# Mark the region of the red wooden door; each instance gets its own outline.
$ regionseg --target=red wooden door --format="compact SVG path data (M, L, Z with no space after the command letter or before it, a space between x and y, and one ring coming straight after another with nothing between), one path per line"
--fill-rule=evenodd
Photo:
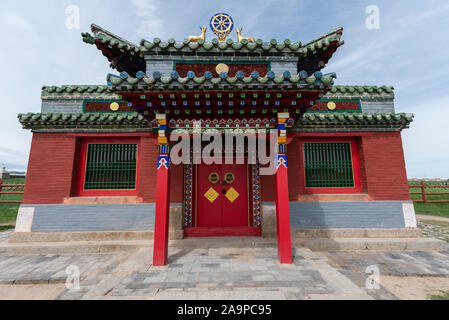
M222 227L222 216L221 185L217 182L221 181L221 165L198 165L197 192L197 227ZM210 181L211 179L211 175L216 175L216 183Z
M222 187L222 195L221 199L222 203L222 227L239 227L248 226L249 222L248 216L249 212L248 193L247 165L221 165L222 173L222 179L225 183Z
M197 192L197 227L248 227L249 222L248 213L249 215L247 165L198 165Z

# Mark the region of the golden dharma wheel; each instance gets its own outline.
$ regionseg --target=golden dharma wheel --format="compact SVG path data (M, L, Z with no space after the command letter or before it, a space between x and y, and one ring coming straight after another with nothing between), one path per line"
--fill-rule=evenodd
M234 22L232 18L229 14L223 13L218 13L212 17L210 22L210 26L214 34L218 37L219 41L224 42L229 35L233 29L234 25Z

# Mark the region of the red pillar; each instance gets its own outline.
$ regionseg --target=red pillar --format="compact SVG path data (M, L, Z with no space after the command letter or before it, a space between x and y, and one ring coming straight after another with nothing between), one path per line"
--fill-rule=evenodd
M277 170L275 178L276 202L276 212L277 230L278 252L279 259L281 264L292 264L291 230L290 227L290 216L289 199L288 180L287 157L285 154L279 154L277 161Z
M155 266L163 266L167 264L168 260L169 221L170 199L170 154L169 140L168 138L169 132L167 124L166 114L157 114L156 119L159 125L158 138L158 146L159 154L157 166L156 206L154 237L153 264Z
M289 200L288 179L287 152L287 136L286 123L290 117L289 113L278 113L278 125L277 127L279 136L278 137L278 152L276 164L275 189L276 191L276 213L277 229L278 251L279 260L281 264L292 264L291 230L290 227L290 213Z
M170 195L170 160L169 155L160 155L158 161L157 180L155 225L154 234L154 240L153 263L154 266L163 266L167 264L168 260L169 221Z

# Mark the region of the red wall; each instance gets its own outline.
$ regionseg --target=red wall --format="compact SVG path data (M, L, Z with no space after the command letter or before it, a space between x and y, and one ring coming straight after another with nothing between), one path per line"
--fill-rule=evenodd
M364 181L363 186L373 200L403 200L410 201L410 197L406 172L402 141L400 132L375 132L369 136L363 137L359 143L359 153L361 160L362 181Z
M155 202L156 194L156 185L157 167L158 151L157 146L154 141L154 138L150 137L142 137L140 145L140 166L139 177L138 196L142 198L144 202Z
M357 137L359 150L360 173L362 188L362 193L367 193L371 200L399 200L410 201L401 134L398 132L374 132L365 136ZM300 160L300 146L299 139L295 138L288 146L289 197L291 201L300 201L304 184L303 175L303 166ZM266 176L262 178L262 200L265 202L275 202L274 176Z
M65 198L77 196L78 165L80 138L63 133L34 133L33 137L28 166L27 179L23 204L62 204ZM156 198L158 149L152 136L141 136L139 163L139 175L138 196L142 198L144 203L154 203ZM183 166L173 166L171 172L171 202L183 203Z
M61 204L66 197L76 197L78 168L77 163L79 139L64 133L34 133L31 148L24 199L24 204ZM358 137L361 182L363 193L367 193L372 200L410 200L401 136L400 132L373 132L366 136ZM139 195L145 203L155 202L157 182L156 180L157 170L156 166L158 154L157 146L153 137L144 135L141 139L140 152ZM303 170L300 158L300 140L296 138L288 145L289 187L290 201L298 201L302 195L303 183ZM183 166L172 166L171 181L171 203L183 203ZM262 176L262 201L275 202L274 176Z
M74 166L74 161L76 146L76 138L72 137L68 137L66 133L34 133L33 136L28 166L26 185L23 204L62 204L64 197L70 197L72 188L72 177Z

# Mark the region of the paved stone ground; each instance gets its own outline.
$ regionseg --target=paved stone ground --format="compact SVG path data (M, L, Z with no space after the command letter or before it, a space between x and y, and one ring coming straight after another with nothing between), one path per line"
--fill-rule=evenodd
M189 300L206 299L254 299L258 300L297 299L332 297L345 297L359 299L371 299L371 297L345 277L329 266L323 257L305 249L296 250L294 264L289 266L281 265L277 262L276 248L221 249L172 249L170 253L170 264L165 267L154 267L147 261L151 261L151 250L141 249L123 261L118 267L108 274L104 273L86 277L81 283L81 291L71 291L67 290L60 295L58 299L185 299Z
M367 276L367 267L372 266L378 266L381 275L380 282L381 286L380 290L364 290L371 296L376 299L396 299L396 297L382 286L382 276L413 277L440 277L449 278L449 251L441 252L418 252L333 252L323 253L329 260L330 265L352 281L361 288L365 287Z
M9 238L14 232L14 229L11 230L0 232L0 243L2 242L6 242Z
M297 249L293 266L284 266L277 263L276 248L220 249L172 249L170 253L170 266L154 268L151 264L152 251L148 249L141 249L129 255L108 255L36 256L0 256L0 284L17 284L65 282L67 265L77 265L81 270L81 289L72 291L68 290L62 291L58 299L209 299L251 299L264 300L287 299L398 299L393 294L383 287L379 290L366 290L365 285L367 277L366 268L373 265L378 266L382 275L406 277L415 276L449 277L449 251L443 252L340 252L316 253L306 249Z
M424 220L418 222L418 226L421 230L424 237L434 238L449 242L449 224L448 222L432 221Z
M57 299L71 300L86 299L186 299L191 300L212 299L216 300L239 299L261 300L294 299L396 299L398 298L384 287L379 290L367 290L365 286L367 277L366 268L373 265L378 266L382 275L396 276L441 277L449 278L449 251L441 252L313 252L307 248L295 249L294 264L289 266L281 265L277 262L277 248L244 248L238 249L214 248L208 249L170 248L170 264L165 267L153 267L151 263L152 259L152 249L143 248L127 254L59 255L33 256L0 256L0 284L6 285L13 284L17 285L50 283L64 283L66 279L66 267L71 266L79 266L81 277L80 290L62 290ZM8 238L6 233L0 233L3 239Z
M67 278L66 268L70 266L78 266L80 273L80 278L83 279L90 275L101 274L113 270L124 257L123 255L75 255L71 256L51 255L45 256L0 256L0 284L34 284L57 283L65 283Z
M281 266L277 261L277 255L274 249L203 249L187 250L179 250L170 258L171 264L167 267L150 267L147 271L134 273L125 278L109 295L114 296L141 296L147 293L168 292L181 297L184 292L186 297L194 297L206 291L232 292L239 291L260 291L281 293L288 298L297 299L304 299L310 294L327 294L336 292L336 289L328 285L319 272L306 258L302 250L297 251L293 266Z

